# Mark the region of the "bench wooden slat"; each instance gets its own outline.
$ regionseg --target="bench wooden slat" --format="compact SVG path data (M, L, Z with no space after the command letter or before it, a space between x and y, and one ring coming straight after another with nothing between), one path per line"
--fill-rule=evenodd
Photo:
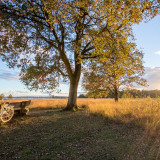
M9 103L9 104L14 106L14 110L19 110L23 109L27 106L30 105L31 101L31 100L27 101L17 102Z
M20 108L21 104L21 102L14 102L9 104L14 106L14 108Z

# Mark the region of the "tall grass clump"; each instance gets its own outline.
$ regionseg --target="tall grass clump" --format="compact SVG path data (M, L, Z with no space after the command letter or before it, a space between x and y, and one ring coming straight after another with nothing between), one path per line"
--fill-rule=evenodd
M90 114L99 115L100 115L109 119L116 122L128 124L130 125L131 124L135 126L139 126L143 128L148 132L151 134L155 134L160 136L160 98L156 99L146 98L144 99L120 99L118 103L111 99L105 100L101 99L97 100L93 100L89 102L93 102L88 105L89 109L88 110Z

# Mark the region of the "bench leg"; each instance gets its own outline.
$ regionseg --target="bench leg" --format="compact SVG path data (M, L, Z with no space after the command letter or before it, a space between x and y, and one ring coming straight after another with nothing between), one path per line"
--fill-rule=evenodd
M24 116L27 115L28 111L29 113L29 108L25 108L15 111L16 115L20 116Z

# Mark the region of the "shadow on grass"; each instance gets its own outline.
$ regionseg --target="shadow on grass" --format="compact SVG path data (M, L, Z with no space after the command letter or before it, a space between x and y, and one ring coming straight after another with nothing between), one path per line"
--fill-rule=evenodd
M28 110L33 111L42 111L45 110L43 111L48 110L58 110L59 108L59 110L64 108L64 106L60 106L56 107L41 107L31 108Z
M37 118L44 117L42 118L46 117L49 117L55 115L53 114L58 114L59 111L60 113L62 109L60 108L48 108L44 109L40 108L34 109L36 108L31 108L33 109L30 109L29 113L25 116L23 117L26 118L24 117L29 118L33 118L33 117ZM16 115L15 117L14 115L14 119L22 118L23 116Z
M143 130L138 128L132 127L126 127L126 124L121 122L121 123L112 119L102 117L88 114L85 112L61 112L54 109L49 109L45 110L31 110L31 115L24 117L24 123L21 121L17 124L13 122L8 128L5 128L3 132L0 132L0 152L0 159L36 159L40 160L42 159L65 160L69 159L88 160L96 160L100 159L111 160L128 160L132 159L138 160L153 159L157 157L158 147L160 141L146 136Z
M126 126L127 127L132 128L136 128L144 130L148 135L154 137L159 137L160 139L160 126L158 125L154 125L154 120L151 116L147 116L137 117L130 113L128 114L121 114L119 117L118 115L114 117L110 117L104 114L106 113L102 112L94 112L96 113L91 113L92 116L95 116L103 118L107 123L121 124Z

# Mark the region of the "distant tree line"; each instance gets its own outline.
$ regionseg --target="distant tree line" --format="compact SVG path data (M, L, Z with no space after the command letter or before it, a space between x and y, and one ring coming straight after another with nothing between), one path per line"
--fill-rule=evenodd
M138 90L135 89L131 90L125 90L119 91L119 98L148 98L146 97L156 98L160 97L160 90ZM77 97L80 98L114 98L114 94L111 92L103 94L98 94L98 91L97 94L94 94L89 92L86 94L81 94Z
M138 90L134 89L132 90L125 90L119 91L119 98L145 98L149 97L154 98L159 98L160 96L160 90ZM98 92L94 93L89 92L86 94L81 94L77 97L80 98L114 98L114 96L113 92L109 92L99 93ZM12 94L8 95L10 96L5 96L2 92L2 94L0 94L0 99L5 98L13 98ZM50 98L66 98L64 97L60 97L51 95L53 96L51 97L47 97ZM47 98L45 97L33 97L36 98ZM20 98L18 97L13 97L16 98ZM27 97L22 97L25 98Z
M120 97L123 98L148 98L146 97L156 98L160 97L160 90L129 90L127 91L120 91Z
M3 93L1 94L0 95L0 99L7 98L13 98L12 94L11 94L8 96L6 97Z
M5 99L10 99L15 98L13 99L20 99L18 98L23 99L24 98L31 99L29 98L33 99L31 98L36 99L52 99L56 98L54 99L59 98L68 98L65 96L56 96L52 95L48 96L16 96L12 97L14 96L11 94L7 96L3 93L0 93L0 99L7 98Z

